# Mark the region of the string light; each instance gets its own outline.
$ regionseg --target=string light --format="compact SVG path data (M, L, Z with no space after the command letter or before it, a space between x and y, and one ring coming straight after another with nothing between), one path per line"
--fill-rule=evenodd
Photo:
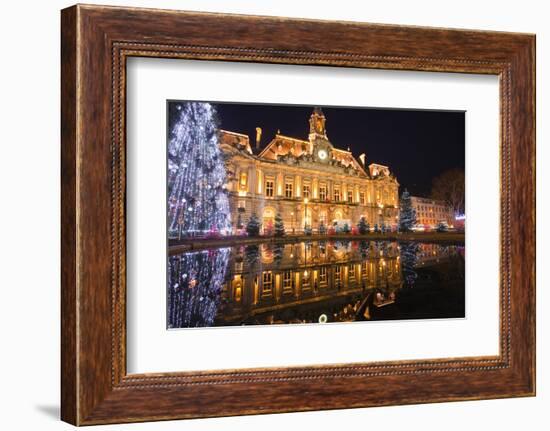
M218 121L215 108L210 103L188 102L176 106L177 116L170 128L171 133L168 145L168 233L170 237L177 237L180 231L185 235L204 234L208 232L217 232L228 235L231 231L230 209L226 187L226 171L219 146Z
M168 257L168 268L169 286L168 293L168 328L204 327L213 326L221 300L222 286L225 280L230 254L230 248L219 248L219 249L187 253Z

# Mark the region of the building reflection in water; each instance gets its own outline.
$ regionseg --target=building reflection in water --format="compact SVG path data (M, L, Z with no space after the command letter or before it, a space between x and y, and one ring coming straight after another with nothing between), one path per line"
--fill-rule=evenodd
M425 284L426 280L418 280L418 273L429 267L436 267L460 257L463 247L386 241L308 241L296 243L252 245L181 254L170 258L168 327L185 327L330 322L411 318L396 310L400 290L414 287L417 282ZM445 267L446 272L462 272L460 289L464 289L463 272L465 267L453 265ZM427 315L424 317L457 317L441 315ZM189 280L195 280L192 287Z

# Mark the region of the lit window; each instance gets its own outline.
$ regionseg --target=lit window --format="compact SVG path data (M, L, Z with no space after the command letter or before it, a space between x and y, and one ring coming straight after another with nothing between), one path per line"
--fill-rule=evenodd
M340 201L340 191L339 189L335 189L334 192L334 201Z
M363 205L367 204L366 203L365 198L365 194L364 192L360 192L360 203Z
M285 271L283 274L283 290L292 290L292 272L290 271Z
M326 194L327 190L325 185L321 185L319 189L319 197L321 201L325 201L326 199Z
M304 185L303 188L303 197L305 198L309 198L310 196L310 185Z
M247 173L245 172L241 172L240 177L240 183L241 189L245 189L247 185Z
M301 287L305 289L310 287L310 274L307 270L303 272L302 282L301 284L303 286Z
M286 183L285 186L285 197L288 198L292 198L293 194L293 184L291 183Z
M348 203L353 203L353 193L352 191L348 191L347 194L347 199Z
M238 283L235 288L234 293L235 302L240 302L242 297L242 288L240 283Z
M274 193L274 181L272 180L266 180L265 188L266 192L267 193L265 193L267 197L273 197Z
M273 277L272 272L264 272L263 275L263 290L266 291L270 291L272 288L273 281Z
M319 281L321 285L325 285L327 282L327 268L325 267L321 267L319 270Z

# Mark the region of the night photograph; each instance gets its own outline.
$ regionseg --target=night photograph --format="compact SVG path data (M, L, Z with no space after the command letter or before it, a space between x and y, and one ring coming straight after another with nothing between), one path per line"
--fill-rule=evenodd
M342 323L387 320L465 318L465 183L465 112L316 106L221 103L199 101L167 101L167 329L249 325Z

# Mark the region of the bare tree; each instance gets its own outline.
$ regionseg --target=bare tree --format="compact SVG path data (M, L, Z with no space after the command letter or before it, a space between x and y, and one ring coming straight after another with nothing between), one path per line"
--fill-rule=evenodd
M433 199L446 201L447 205L452 207L455 213L464 213L465 201L465 178L464 171L459 169L453 169L446 171L434 179L432 183L432 190L431 195Z

